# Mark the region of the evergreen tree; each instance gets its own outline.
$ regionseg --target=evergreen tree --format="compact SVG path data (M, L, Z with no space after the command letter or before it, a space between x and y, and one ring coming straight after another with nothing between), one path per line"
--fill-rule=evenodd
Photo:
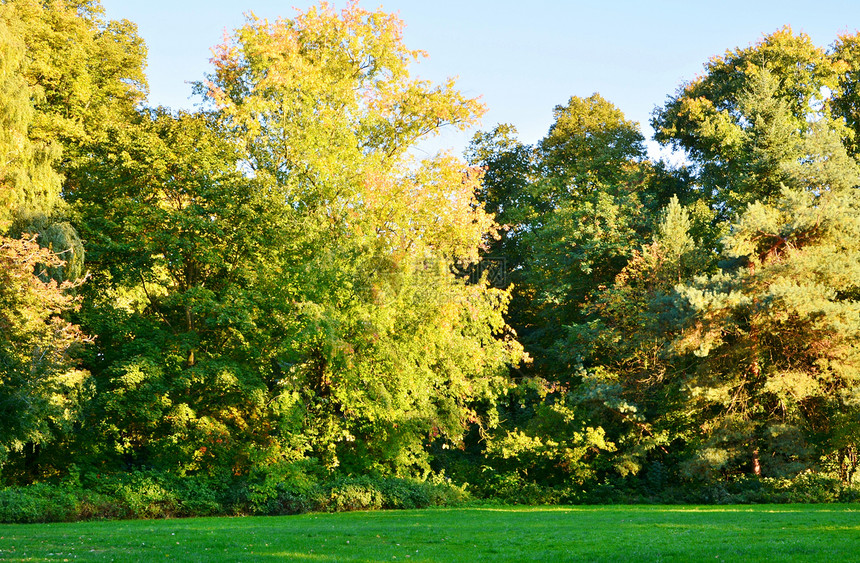
M701 357L687 373L686 385L690 407L703 431L695 441L696 456L687 464L691 472L739 469L766 475L790 475L804 469L817 467L823 456L836 455L842 448L857 448L856 442L844 443L846 435L857 435L852 423L860 374L856 370L860 324L860 303L856 302L858 273L858 200L854 190L816 193L785 188L775 204L753 203L739 219L726 241L726 255L741 259L738 266L679 288L680 295L689 311L687 326L673 344L676 354Z
M851 368L856 347L854 285L856 202L853 188L858 184L858 167L842 142L851 137L842 120L833 117L822 93L835 88L841 67L803 35L795 36L786 28L745 49L733 51L706 64L707 74L682 90L655 118L658 138L686 149L698 167L698 178L719 218L733 219L717 246L722 252L719 272L678 280L676 310L682 314L672 328L675 335L667 356L673 364L692 432L686 434L690 456L683 467L689 476L714 477L720 471L743 471L759 475L789 475L818 465L823 456L844 454L853 432L835 432L829 421L850 414L856 377Z

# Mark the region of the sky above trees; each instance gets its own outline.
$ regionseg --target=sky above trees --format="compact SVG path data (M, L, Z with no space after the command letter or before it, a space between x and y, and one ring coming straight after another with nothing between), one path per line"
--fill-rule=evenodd
M449 0L391 0L360 2L367 9L381 8L398 14L407 23L403 39L409 48L426 50L429 56L412 72L437 83L456 75L460 90L471 96L481 96L488 109L480 127L487 130L497 123L515 124L524 142L534 142L545 135L553 119L552 108L574 95L585 97L597 92L618 106L628 118L640 123L647 140L653 135L648 121L655 106L661 106L680 84L702 73L704 62L734 46L745 46L786 25L809 35L818 46L829 46L839 34L855 32L860 26L860 4L852 0L823 0L813 4L794 0L724 1L716 9L712 3L677 0L585 2L581 1ZM192 109L191 84L210 71L211 47L244 22L243 13L253 11L259 18L294 17L296 8L303 10L313 3L305 0L152 0L145 2L105 0L106 16L112 19L126 18L136 23L148 47L150 104ZM460 154L474 131L450 131L423 145L428 152L448 147ZM346 2L336 0L335 7L342 8Z

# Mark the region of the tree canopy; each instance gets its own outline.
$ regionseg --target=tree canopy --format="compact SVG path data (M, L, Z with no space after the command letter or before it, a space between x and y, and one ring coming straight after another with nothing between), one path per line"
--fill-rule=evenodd
M202 107L192 112L146 106L145 45L130 21L107 21L97 0L61 1L9 0L0 4L0 438L0 478L5 483L92 479L131 472L223 487L267 506L294 500L294 488L339 476L452 480L478 495L579 501L586 491L634 491L638 495L752 479L828 475L848 486L856 477L860 431L860 195L857 36L840 36L828 51L787 27L705 62L703 75L680 87L652 117L656 140L686 156L682 167L650 159L640 127L598 93L556 105L548 133L533 146L518 141L516 127L504 123L476 134L463 160L447 152L416 158L418 144L445 128L468 129L485 113L483 103L460 92L454 80L436 84L414 77L411 65L426 54L405 46L399 18L350 3L340 12L324 2L287 20L250 17L213 49L212 70L195 84ZM487 274L492 263L506 268L500 277Z

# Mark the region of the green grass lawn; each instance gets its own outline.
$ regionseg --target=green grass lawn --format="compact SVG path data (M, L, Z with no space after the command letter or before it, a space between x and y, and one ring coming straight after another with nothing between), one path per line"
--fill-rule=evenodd
M315 514L281 517L213 518L28 525L0 525L0 560L9 561L272 561L279 560L318 561L554 561L577 560L606 561L724 560L741 561L860 561L860 505L763 505L759 506L620 506L598 507L499 507Z

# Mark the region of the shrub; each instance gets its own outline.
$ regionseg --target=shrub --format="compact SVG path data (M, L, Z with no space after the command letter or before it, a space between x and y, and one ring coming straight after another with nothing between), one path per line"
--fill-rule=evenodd
M441 474L428 481L394 478L340 476L324 482L301 464L285 465L267 471L264 467L248 477L187 475L181 477L153 471L140 471L118 474L93 474L64 479L60 484L37 484L0 490L0 523L52 522L96 519L157 518L238 514L281 515L321 511L337 512L342 511L388 509L414 509L436 506L459 505L470 498L464 487L455 486Z
M36 484L25 487L8 488L0 491L0 523L33 523L67 521L72 521L76 519L78 514L77 499L73 493L58 486L46 484Z
M511 504L535 505L540 504L558 504L562 497L559 491L551 487L544 486L534 482L525 480L518 472L498 472L488 466L485 470L485 478L482 485L475 487L477 493L484 498L490 498Z
M189 476L177 479L173 487L176 500L178 504L178 515L194 517L216 515L224 512L224 505L220 499L224 497L219 492L221 483L215 483L206 477Z
M467 484L459 485L454 484L450 478L445 477L444 473L440 473L431 476L424 485L427 491L429 498L429 506L455 506L460 505L471 500L471 496L467 491Z
M384 496L379 487L380 483L365 477L358 478L344 478L334 481L329 487L324 509L330 512L335 512L361 510L371 510L384 508Z

